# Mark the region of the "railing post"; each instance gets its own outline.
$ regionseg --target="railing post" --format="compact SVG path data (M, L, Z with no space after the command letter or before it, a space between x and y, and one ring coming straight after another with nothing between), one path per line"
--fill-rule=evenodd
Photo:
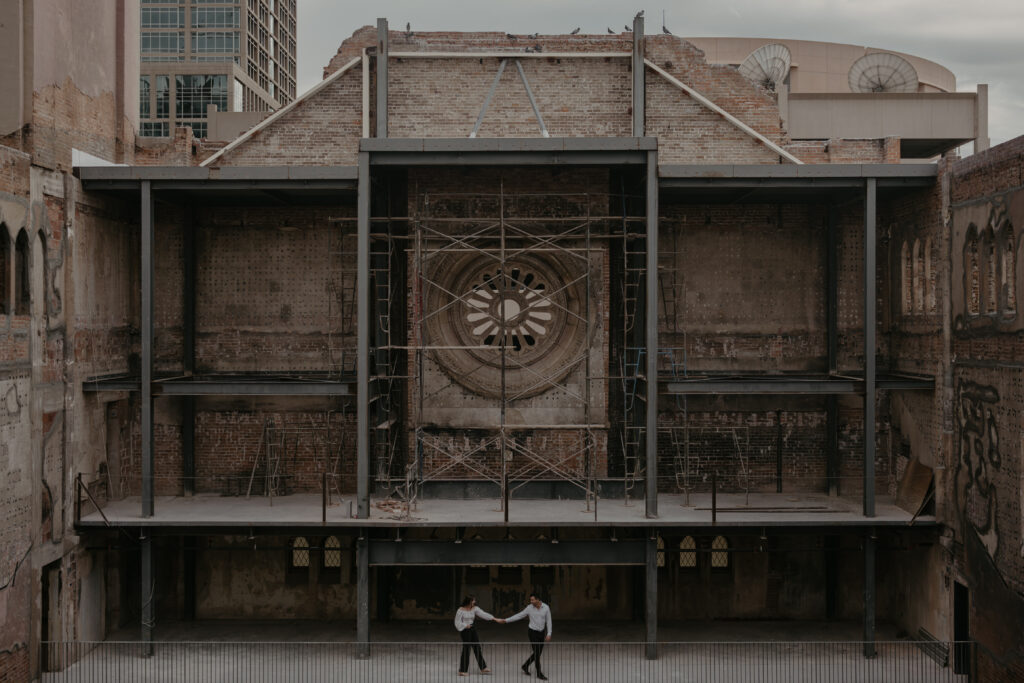
M322 524L326 525L326 516L328 495L327 480L327 475L326 471L322 475Z

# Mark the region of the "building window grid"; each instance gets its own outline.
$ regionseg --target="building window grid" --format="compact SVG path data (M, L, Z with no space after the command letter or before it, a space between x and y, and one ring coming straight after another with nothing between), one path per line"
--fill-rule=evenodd
M184 7L141 7L140 14L141 28L184 28Z
M184 31L146 31L141 33L140 37L141 53L183 53L185 45Z
M719 535L714 538L711 544L711 568L714 570L725 570L729 568L730 562L728 540L723 536Z
M8 280L10 251L11 253L10 237L5 224L0 223L0 314L6 315L9 311L9 285Z
M169 137L169 124L166 122L161 122L145 121L140 123L140 136L145 137Z
M239 12L238 8L232 7L193 7L191 13L191 27L196 28L239 28Z
M212 104L217 105L219 111L227 111L228 92L227 75L203 75L181 74L176 76L176 116L182 118L205 118L207 105Z
M151 81L149 75L142 75L140 79L139 95L140 101L140 118L150 118L151 114Z
M193 53L239 53L240 35L238 31L193 31L191 37L191 49Z
M156 78L156 119L163 119L169 118L170 114L170 77L167 75L158 75Z

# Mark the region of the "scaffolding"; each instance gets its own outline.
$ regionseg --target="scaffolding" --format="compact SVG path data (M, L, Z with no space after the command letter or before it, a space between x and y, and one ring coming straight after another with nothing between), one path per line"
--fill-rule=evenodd
M562 482L578 492L587 510L596 513L600 480L619 478L609 476L608 449L612 432L635 435L608 418L606 382L631 380L630 401L637 402L635 382L643 369L611 373L607 323L612 289L606 285L615 240L622 240L628 276L619 295L633 333L642 345L644 232L629 230L647 219L627 214L625 200L621 215L609 215L620 197L606 192L548 193L507 191L502 179L492 193L416 192L407 218L375 216L371 240L372 305L376 315L376 346L371 351L371 399L374 403L372 439L377 492L403 500L409 513L428 484L453 480L476 481L496 492L507 520L510 497L540 482ZM631 444L622 486L630 488L643 471L642 444ZM631 404L629 418L643 425L644 406ZM410 416L400 420L399 411L406 400ZM391 226L408 221L405 234ZM408 306L398 291L407 284ZM406 331L407 339L399 339L396 330Z

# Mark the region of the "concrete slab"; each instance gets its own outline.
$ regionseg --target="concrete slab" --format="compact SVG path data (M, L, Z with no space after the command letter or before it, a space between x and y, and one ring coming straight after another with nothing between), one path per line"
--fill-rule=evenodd
M271 498L201 494L190 497L156 497L154 517L143 519L138 496L108 503L103 509L103 515L94 511L82 516L81 527L113 525L163 527L269 527L322 526L322 499L320 494L297 494ZM896 506L890 497L878 497L875 518L863 517L859 501L824 494L718 494L715 527L822 527L907 526L914 516ZM711 494L691 494L688 506L683 495L659 495L659 518L646 519L643 501L600 500L588 509L582 500L512 500L509 507L509 526L676 526L699 527L712 526ZM410 510L392 499L372 499L370 519L353 519L354 498L347 496L327 507L326 527L467 526L504 526L504 515L498 499L449 500L433 499L421 500ZM934 517L922 516L912 521L917 527L934 524Z
M646 660L644 644L633 636L641 630L635 623L558 622L555 639L543 649L544 671L551 681L637 682L641 681L834 682L891 681L908 683L963 680L925 656L911 641L896 640L892 629L879 629L883 636L895 639L877 643L877 657L864 659L855 624L766 622L738 632L730 623L701 622L663 627L668 636L698 636L688 640L659 641L657 660ZM317 638L316 629L289 622L274 624L226 622L157 627L164 641L154 645L154 655L148 658L138 642L109 642L82 646L82 659L62 672L43 675L42 681L98 681L121 680L172 681L442 681L455 680L461 645L448 621L374 625L368 656L363 658L352 640L354 629L325 625ZM483 655L492 672L487 681L523 681L520 665L530 653L522 625L507 627L490 623L480 626ZM803 641L779 641L779 636L806 635ZM472 677L482 676L474 661L469 672ZM576 639L580 632L604 637ZM273 635L283 636L282 641L266 642ZM295 635L315 638L298 642Z

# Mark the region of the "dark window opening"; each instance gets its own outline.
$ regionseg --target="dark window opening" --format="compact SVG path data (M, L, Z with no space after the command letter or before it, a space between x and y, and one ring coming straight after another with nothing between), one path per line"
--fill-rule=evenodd
M29 246L27 234L24 229L19 232L15 246L15 296L14 306L16 315L28 315L30 311L31 295L29 273Z

